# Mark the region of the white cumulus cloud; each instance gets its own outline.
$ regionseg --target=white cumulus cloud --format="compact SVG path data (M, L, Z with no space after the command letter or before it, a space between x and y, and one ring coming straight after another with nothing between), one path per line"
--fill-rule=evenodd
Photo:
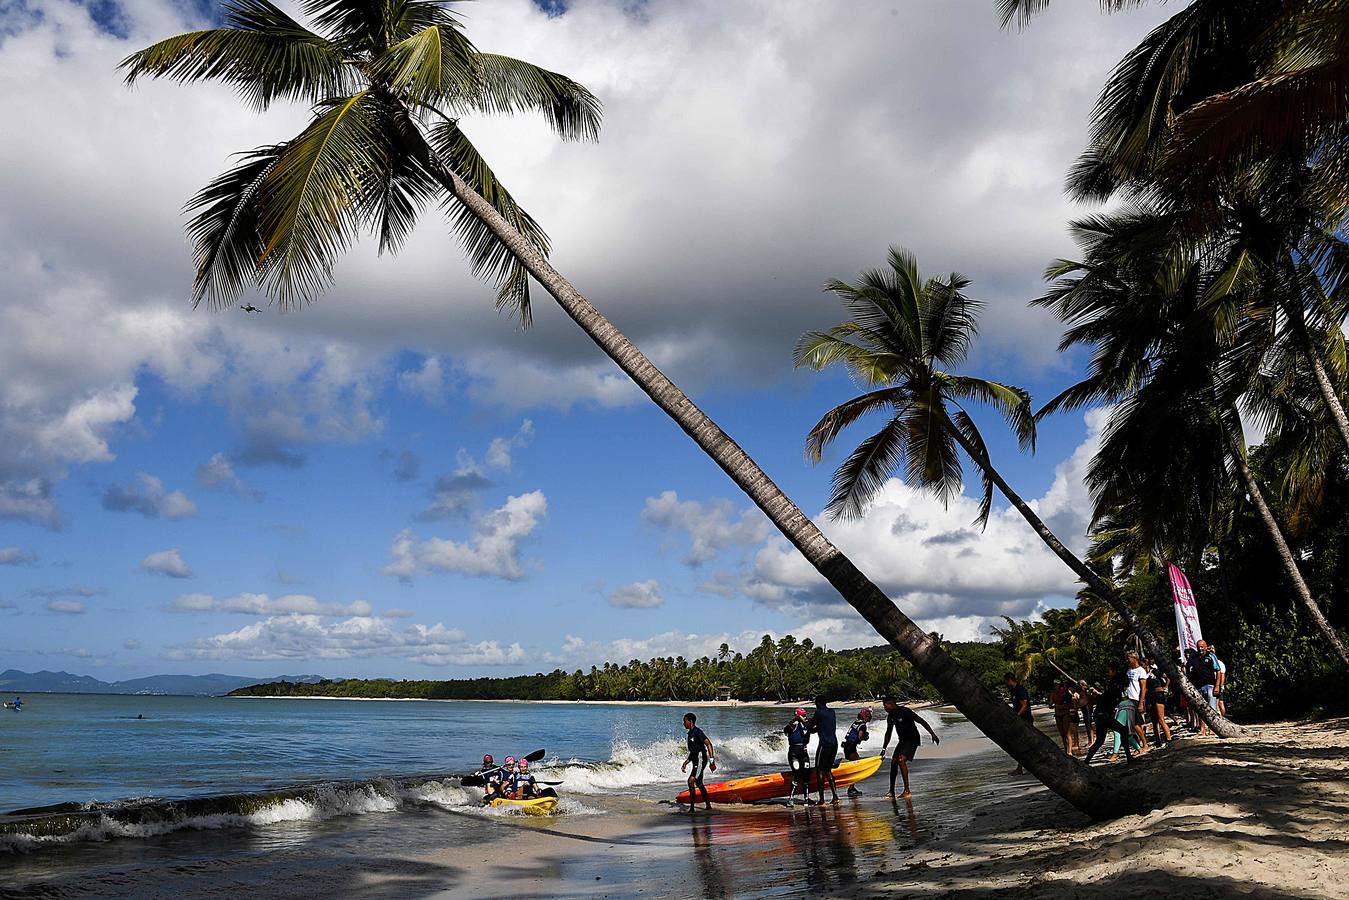
M547 502L543 491L536 491L509 497L502 507L475 518L469 540L464 542L434 537L419 540L409 528L396 535L391 547L392 562L383 568L384 573L406 580L426 571L445 571L477 576L495 577L513 581L523 579L525 574L520 557L520 543L532 533L547 512Z
M110 485L105 491L102 498L102 506L109 511L137 512L147 518L181 519L196 516L199 508L181 490L167 491L161 479L140 471L134 481L126 485Z
M183 559L179 548L173 548L167 550L155 552L148 555L141 561L140 568L145 571L160 574L179 579L192 578L192 570Z
M659 581L655 580L646 580L621 586L614 590L609 598L610 605L619 608L634 608L647 609L662 606L665 601Z
M647 499L642 514L644 520L670 532L682 532L688 538L689 546L684 558L688 564L696 566L714 559L728 549L756 544L764 540L771 532L771 525L757 509L751 508L738 512L735 504L723 498L705 503L692 500L680 500L676 491L666 490L658 496Z
M300 615L332 617L353 616L365 617L371 613L372 607L367 601L356 601L349 603L324 603L311 596L295 594L273 598L266 594L244 593L225 598L217 598L210 594L190 593L178 596L169 606L170 610L182 612L219 612L270 616Z

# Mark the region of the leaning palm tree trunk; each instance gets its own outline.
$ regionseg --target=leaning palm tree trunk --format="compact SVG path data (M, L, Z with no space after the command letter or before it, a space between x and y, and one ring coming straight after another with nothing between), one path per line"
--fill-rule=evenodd
M1121 617L1138 637L1147 653L1163 667L1173 684L1177 685L1191 706L1216 735L1223 737L1234 737L1243 734L1245 730L1222 715L1208 703L1176 663L1175 657L1142 621L1135 611L1123 601L1113 587L1068 549L1030 506L1004 479L981 450L968 441L963 434L956 432L955 437L962 447L1023 517L1047 547L1067 565Z
M1347 453L1349 451L1349 419L1336 389L1327 371L1323 357L1306 325L1305 317L1300 310L1289 309L1288 313L1293 319L1298 336L1311 367L1318 389L1329 412L1339 431Z
M1331 644L1336 654L1345 664L1349 666L1349 650L1312 595L1278 523L1265 501L1262 491L1247 461L1244 446L1236 431L1228 428L1229 447L1238 469L1242 481L1275 548L1277 554L1294 589L1294 593L1314 623Z
M1093 818L1109 818L1138 808L1145 800L1075 758L1064 755L1048 737L1019 720L1007 704L994 697L970 671L959 664L907 616L839 550L734 441L702 411L547 261L541 253L458 175L431 156L421 159L427 170L500 240L589 337L729 475L782 533L861 616L910 661L971 722L1047 786Z

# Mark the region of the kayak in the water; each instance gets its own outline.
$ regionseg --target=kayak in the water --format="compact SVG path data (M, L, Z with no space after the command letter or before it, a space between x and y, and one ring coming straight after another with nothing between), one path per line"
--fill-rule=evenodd
M708 797L713 803L746 803L787 796L792 792L793 776L790 770L766 775L749 777L706 786ZM857 783L875 774L880 768L883 758L878 755L853 761L845 761L833 769L834 780L838 788L843 788ZM812 770L808 790L818 791L818 772ZM690 803L690 796L687 790L676 796L676 803Z
M532 799L518 800L500 798L491 800L489 805L493 807L507 807L523 813L534 815L548 815L553 813L558 803L558 797L541 797Z

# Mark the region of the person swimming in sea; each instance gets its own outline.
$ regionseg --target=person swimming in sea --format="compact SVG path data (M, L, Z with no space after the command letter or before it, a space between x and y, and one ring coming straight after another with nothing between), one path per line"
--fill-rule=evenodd
M800 788L803 802L809 803L808 795L810 760L808 751L809 731L806 721L806 709L796 708L792 722L783 728L788 740L788 765L794 782L788 800L789 804L793 803L798 785Z

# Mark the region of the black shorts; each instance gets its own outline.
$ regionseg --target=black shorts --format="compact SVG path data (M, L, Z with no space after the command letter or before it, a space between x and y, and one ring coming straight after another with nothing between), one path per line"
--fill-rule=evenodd
M898 743L895 750L895 757L903 756L907 760L913 760L919 745L919 740L909 740Z
M810 761L808 752L804 746L790 746L788 750L788 759L789 769L793 772L803 772L810 767Z
M691 764L688 777L700 782L703 780L704 773L709 761L708 756L700 756L691 760Z
M860 758L860 756L857 750L857 744L846 742L842 746L845 760L854 761Z
M838 751L838 744L818 745L815 761L815 769L832 769L836 762Z

